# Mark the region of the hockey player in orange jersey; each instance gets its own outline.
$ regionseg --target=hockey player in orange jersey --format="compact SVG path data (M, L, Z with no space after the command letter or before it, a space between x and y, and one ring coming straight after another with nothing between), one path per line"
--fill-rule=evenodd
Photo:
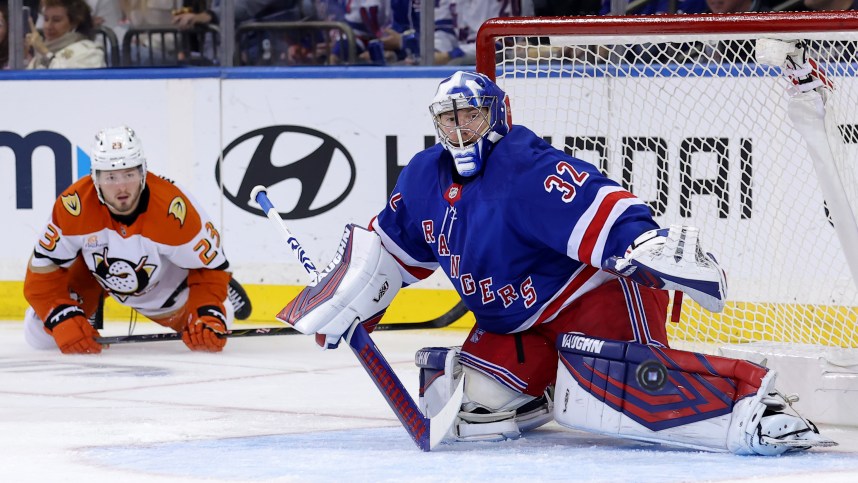
M132 129L123 126L105 129L97 133L91 159L91 176L82 178L65 190L54 203L51 217L30 258L24 285L24 295L31 306L25 317L25 338L31 346L43 349L58 347L63 353L101 353L102 347L95 339L100 335L88 321L104 292L157 323L181 333L184 343L192 350L217 352L223 349L227 339L218 337L232 324L233 310L226 294L230 275L219 232L211 220L190 197L171 182L147 172L146 162L140 141Z

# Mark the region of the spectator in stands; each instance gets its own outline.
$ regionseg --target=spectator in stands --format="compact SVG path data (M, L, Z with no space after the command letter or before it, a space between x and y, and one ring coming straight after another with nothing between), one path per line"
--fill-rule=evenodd
M534 14L537 16L559 16L582 15L594 15L599 14L600 8L600 0L533 0L534 6ZM703 0L696 0L702 3Z
M260 22L291 22L303 20L302 0L234 0L234 25L238 28L242 23L255 21ZM243 63L257 64L260 58L266 55L271 56L272 35L268 32L253 31L248 34L249 39L239 39L243 45L239 45L238 49L244 59ZM213 0L210 8L197 12L185 12L174 16L172 21L174 25L182 29L187 29L202 25L213 25L217 26L220 22L222 6L220 0ZM252 51L253 61L247 61L248 49ZM268 58L267 64L275 63ZM267 47L267 51L263 51L263 47Z
M284 11L291 11L299 7L300 0L234 0L234 20L236 25L246 21L258 19ZM181 28L189 28L199 24L218 24L221 14L221 0L213 0L209 9L197 13L191 12L181 13L173 17L172 23Z
M93 21L95 27L105 27L110 29L116 34L119 41L121 42L126 28L124 21L124 15L121 6L121 2L116 0L86 0L91 10Z
M7 22L9 17L6 3L0 3L0 69L8 69L9 53L8 30Z
M182 0L122 0L123 14L127 23L127 29L160 29L172 27L173 12L181 9L183 5ZM154 33L136 35L130 39L130 58L125 61L135 65L167 65L176 63L175 35Z
M119 59L121 48L121 43L127 30L127 23L122 8L121 1L115 0L85 0L90 7L94 25L98 29L102 29L108 32L112 32L116 37L117 42L115 58ZM113 44L105 39L102 47L106 50L107 58L111 58L114 54L113 49Z
M327 0L320 3L324 6L321 13L326 20L346 23L353 31L355 38L355 50L359 63L368 63L383 64L397 61L402 55L402 35L414 29L412 22L412 0L352 0L345 2L334 0ZM344 35L334 42L330 63L335 64L347 61L349 46Z
M458 45L447 51L436 51L436 64L461 65L472 65L476 63L476 37L481 24L490 18L516 16L534 16L534 5L533 0L512 0L508 2L499 2L492 0L459 0L456 4L455 10L456 12L454 28L458 35Z
M407 39L411 38L415 45L420 37L419 2L406 0L353 0L347 4L342 18L334 19L347 22L356 34L358 55L364 62L383 63L398 62L408 64L418 63L420 59L412 55L415 50ZM501 2L494 0L436 0L434 8L434 64L468 65L476 63L476 34L481 24L489 18L515 16L533 16L533 0L513 0ZM335 51L335 58L342 57L344 48L341 42Z
M408 65L420 64L420 49L419 45L421 23L420 0L389 0L390 15L386 16L388 24L379 28L373 24L371 17L349 5L351 12L344 20L348 22L356 32L361 32L358 42L358 53L363 52L370 41L378 40L383 48L384 62L397 62ZM434 35L435 63L443 63L447 61L440 62L438 56L441 51L446 52L457 45L457 33L454 28L455 22L455 0L436 0L434 6ZM363 53L362 58L367 61L372 60L378 63L377 59L371 59L370 53ZM360 2L366 5L365 10L375 2Z
M181 10L183 6L183 2L179 0L122 0L123 15L130 25L138 27L172 25L173 13Z
M804 0L804 4L808 9L818 11L850 10L858 10L858 0Z
M857 55L853 42L838 40L816 42L810 50L810 56L818 61L829 62L844 62L853 63ZM803 6L807 9L813 11L835 11L858 10L858 0L803 0Z
M711 41L699 43L700 48L705 57L717 62L732 63L744 63L755 62L754 42L747 40L725 40L723 41ZM758 12L769 11L770 7L761 0L706 0L708 12L722 14L729 13Z
M707 7L706 0L679 0L675 3L676 11L670 11L670 4L672 3L667 0L654 0L639 6L632 10L627 10L624 12L614 13L622 15L641 15L673 13L682 14L693 14L706 12ZM600 14L605 15L611 13L611 0L602 0Z
M32 21L30 21L30 33L26 34L25 44L31 57L27 69L61 69L84 68L100 68L106 66L103 50L93 42L94 28L90 8L84 0L42 0L41 4L42 10L44 39Z
M765 6L761 0L705 0L710 13L727 13L750 12L757 12L769 10L769 8Z
M123 41L130 43L130 52L126 61L133 65L161 65L194 64L210 65L217 61L213 45L204 46L204 42L211 42L216 34L203 28L196 32L180 32L180 27L174 24L174 20L180 16L193 15L202 12L207 6L206 0L122 0L123 10L131 36Z

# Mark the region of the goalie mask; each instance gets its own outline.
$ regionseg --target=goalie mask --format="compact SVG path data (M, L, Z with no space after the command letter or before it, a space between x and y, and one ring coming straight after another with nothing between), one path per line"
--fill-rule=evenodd
M430 105L430 109L438 136L440 141L453 157L456 169L461 176L470 177L480 173L493 146L509 132L508 101L505 92L483 74L459 71L439 84L436 94Z
M110 181L103 179L99 179L99 173L103 172L123 170L137 167L140 175L141 191L145 186L147 170L146 162L140 141L133 130L125 126L102 129L96 134L91 157L91 174L100 202L105 203L100 184Z

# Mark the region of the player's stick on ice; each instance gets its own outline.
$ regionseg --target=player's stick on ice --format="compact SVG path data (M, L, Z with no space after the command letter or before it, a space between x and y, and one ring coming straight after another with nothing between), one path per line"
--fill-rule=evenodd
M106 345L148 342L182 340L182 333L171 332L169 333L140 334L121 336L112 336L96 338L96 342ZM299 333L290 327L265 327L249 329L230 330L222 334L218 334L218 338L256 337L261 336L287 335Z
M447 327L469 312L461 301L447 312L436 318L427 321L413 322L401 322L377 325L374 331L388 331L434 329ZM174 332L168 333L138 334L131 335L102 337L95 339L99 343L105 345L181 340L181 334ZM277 327L265 327L231 330L217 336L223 338L234 338L289 335L304 335L291 327L279 326Z
M347 343L394 412L419 448L424 451L429 451L442 441L453 425L458 414L463 396L463 379L459 384L453 396L441 411L431 418L425 417L370 336L359 318L355 318L342 337ZM311 284L318 284L322 278L302 247L280 217L267 196L266 187L258 186L252 190L251 199L256 201L271 220L280 227L291 249L311 278Z

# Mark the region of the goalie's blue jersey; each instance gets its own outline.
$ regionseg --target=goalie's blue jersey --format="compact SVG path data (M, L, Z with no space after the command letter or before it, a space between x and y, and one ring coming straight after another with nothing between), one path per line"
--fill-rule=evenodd
M454 180L455 168L450 154L439 144L417 154L403 170L385 209L372 221L372 228L379 233L385 246L400 262L405 282L412 283L427 277L440 266L452 282L465 304L474 313L479 328L494 333L512 333L555 320L574 300L613 277L599 268L605 258L622 255L635 238L646 231L658 228L645 203L600 173L596 167L556 149L524 126L513 126L510 132L496 144L479 175L459 183Z

